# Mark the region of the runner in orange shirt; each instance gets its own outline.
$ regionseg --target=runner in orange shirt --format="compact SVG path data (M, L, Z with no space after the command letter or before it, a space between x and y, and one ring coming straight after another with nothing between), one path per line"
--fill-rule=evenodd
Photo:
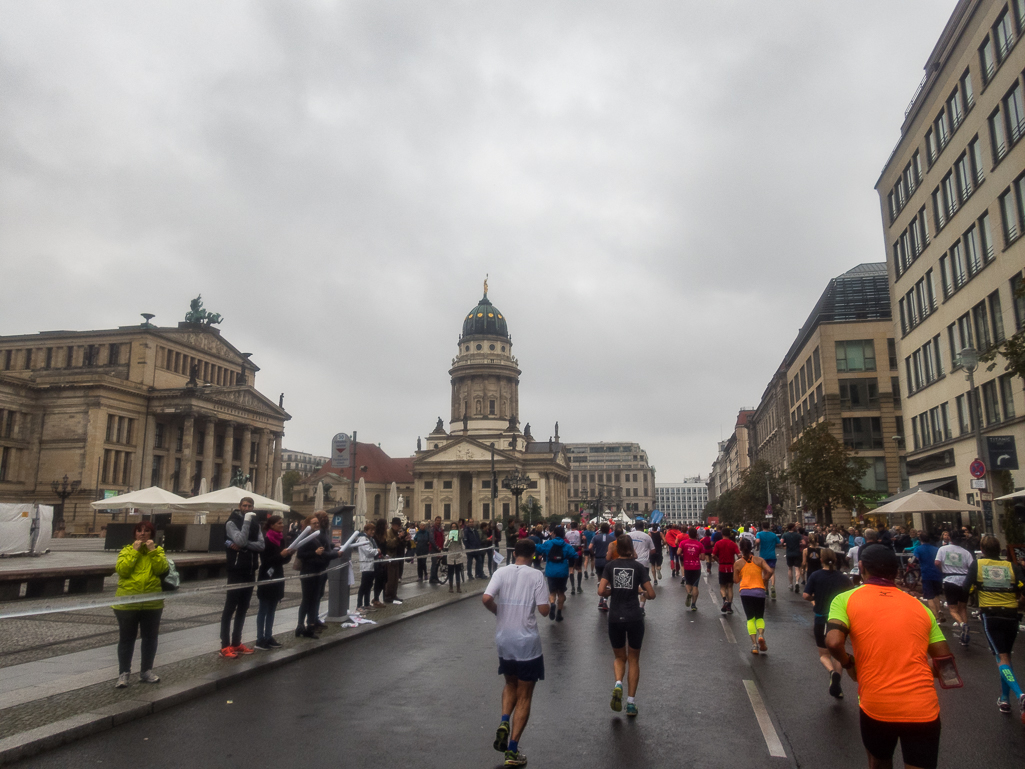
M935 769L938 760L940 729L939 701L933 682L936 675L929 659L946 658L944 664L954 664L950 649L932 613L916 599L897 588L894 583L900 562L893 550L875 544L859 551L859 566L864 584L839 595L832 601L827 624L826 645L832 655L858 684L862 740L867 752L869 769L887 769L892 766L892 757L899 740L905 765L909 769ZM845 647L849 634L854 654L848 654Z

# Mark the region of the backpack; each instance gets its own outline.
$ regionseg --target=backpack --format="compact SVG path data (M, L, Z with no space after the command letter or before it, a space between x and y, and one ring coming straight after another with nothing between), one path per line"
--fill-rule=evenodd
M165 592L169 592L177 590L180 585L180 576L173 561L167 558L168 570L160 577L161 585L161 590Z
M560 564L565 561L564 544L560 544L559 546L550 548L546 557L547 562L553 564Z

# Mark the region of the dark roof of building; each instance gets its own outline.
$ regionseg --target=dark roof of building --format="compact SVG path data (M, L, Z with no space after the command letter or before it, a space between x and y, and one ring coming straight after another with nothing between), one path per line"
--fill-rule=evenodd
M413 482L413 457L395 459L388 456L378 445L357 442L355 459L357 466L356 479L363 478L366 483L395 483L406 484ZM352 468L338 469L332 468L329 461L303 481L303 485L315 484L329 475L336 475L349 480L352 476ZM363 472L362 466L368 468Z
M490 301L485 293L478 305L471 310L464 320L462 335L464 337L482 335L492 336L509 337L506 320Z
M544 441L533 441L527 444L526 449L526 453L556 453L564 450L564 446L561 442L542 440Z
M794 358L804 346L811 335L820 324L830 322L847 322L892 319L887 271L885 262L860 264L830 281L787 353L785 360L788 367L793 364Z

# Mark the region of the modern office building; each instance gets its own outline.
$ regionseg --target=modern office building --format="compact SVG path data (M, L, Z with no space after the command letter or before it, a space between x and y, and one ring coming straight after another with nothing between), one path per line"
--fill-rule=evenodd
M708 489L707 482L698 477L675 483L656 484L656 506L664 515L665 524L695 525L704 521L704 510L708 500Z
M285 448L282 452L282 472L294 471L299 472L304 478L316 472L329 461L329 457L325 456L318 456L303 452L296 451Z
M646 513L655 510L655 469L650 466L646 452L635 442L598 442L594 443L566 443L565 447L570 463L569 512L574 513L591 510L599 502L602 510Z
M925 77L904 114L900 137L877 183L888 254L887 266L908 444L907 468L911 484L969 502L983 502L991 515L970 519L999 532L999 516L992 513L992 470L1008 470L1009 485L1019 489L1025 482L1016 453L1025 441L1025 400L1021 379L1005 373L1003 358L997 358L995 367L974 366L972 350L984 354L1024 327L1025 301L1019 293L1025 261L1025 111L1025 1L960 0L925 65ZM968 466L980 455L989 464L991 479L986 491L973 489ZM971 366L977 390L974 397L966 377Z

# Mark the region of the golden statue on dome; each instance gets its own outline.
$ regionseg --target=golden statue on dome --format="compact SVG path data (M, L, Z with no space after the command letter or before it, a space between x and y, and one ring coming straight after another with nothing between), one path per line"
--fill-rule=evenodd
M485 296L487 295L488 291L488 280L489 274L486 274L486 277L484 283L484 292Z

